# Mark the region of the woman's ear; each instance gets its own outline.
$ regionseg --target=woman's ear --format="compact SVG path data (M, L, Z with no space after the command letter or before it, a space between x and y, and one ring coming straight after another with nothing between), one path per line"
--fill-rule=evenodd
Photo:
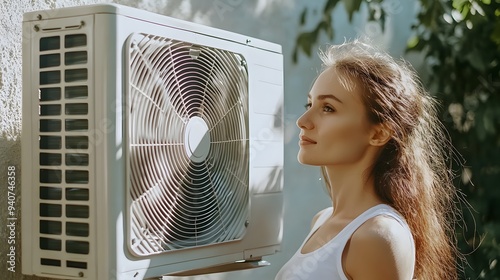
M384 145L391 139L392 135L393 134L391 129L386 125L382 123L380 123L373 126L371 137L369 143L373 146L379 146L379 147Z

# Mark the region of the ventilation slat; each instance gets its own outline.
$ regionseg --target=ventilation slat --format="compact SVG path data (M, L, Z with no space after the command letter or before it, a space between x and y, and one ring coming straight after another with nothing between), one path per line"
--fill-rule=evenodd
M39 239L40 245L40 249L44 250L61 251L62 247L62 243L60 239L57 239L40 237L40 241Z
M66 52L65 55L65 65L69 65L86 64L87 62L87 52L85 51L78 51L76 52Z
M74 34L70 35L66 35L65 38L65 48L73 48L87 45L87 38L86 34Z
M60 235L62 232L62 222L58 221L53 221L41 220L40 223L40 233L47 234Z
M40 186L40 199L47 200L61 200L62 198L62 192L61 188L57 187L46 187L42 186L41 188Z
M55 104L53 105L40 105L40 116L56 116L61 115L61 105L59 104Z
M87 184L89 181L89 172L86 170L66 170L65 174L66 182L66 183L71 184Z
M66 200L73 201L88 201L89 199L89 191L88 189L78 188L67 188L65 191L65 196Z
M88 113L88 104L86 103L73 103L71 104L66 104L65 109L65 114L68 115L87 115Z
M50 37L45 37L40 39L40 45L39 49L40 51L44 51L60 49L60 37L58 36L54 36Z
M59 71L46 71L44 72L40 72L40 85L57 84L61 82L61 72Z
M67 261L66 264L67 267L83 269L87 269L87 264L86 262L74 261Z
M61 265L61 260L52 259L42 258L41 257L40 262L41 265L52 266L60 267Z
M88 154L80 153L67 153L65 156L65 164L68 166L88 166L89 164L89 156Z
M62 174L61 170L41 169L40 170L40 183L54 183L56 184L61 183L62 179Z
M70 253L79 254L89 254L89 243L85 241L81 241L67 240L66 243L66 252Z
M40 94L39 99L41 102L48 101L53 101L60 100L61 98L61 88L57 87L53 87L51 88L40 88Z
M61 130L61 120L57 119L41 119L40 122L40 132L60 132Z
M87 237L89 234L89 224L87 223L81 223L71 222L67 222L66 225L66 235L70 236L74 236Z
M66 119L65 122L65 131L87 131L88 129L88 120L86 119Z
M86 99L88 95L88 87L86 86L66 86L65 89L65 98L68 99Z
M88 136L66 136L65 139L65 148L68 149L72 149L85 150L89 148L89 140Z
M51 54L41 55L40 58L39 68L55 67L60 65L60 54L58 53L56 54Z
M65 82L69 83L73 82L86 81L88 78L88 72L86 68L81 68L83 69L69 69L65 71Z
M62 144L61 143L61 136L40 136L39 141L39 148L42 149L61 149Z
M65 211L66 213L66 217L71 218L89 218L89 207L86 205L66 205Z

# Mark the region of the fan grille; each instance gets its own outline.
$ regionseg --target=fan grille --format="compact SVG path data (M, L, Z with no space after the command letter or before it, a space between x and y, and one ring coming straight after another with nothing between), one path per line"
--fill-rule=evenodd
M241 55L220 49L197 45L162 37L145 34L133 34L128 42L128 91L127 108L128 144L130 249L137 255L149 255L179 249L218 243L241 239L245 231L245 223L248 218L249 196L248 182L249 178L248 101L248 76L245 61Z

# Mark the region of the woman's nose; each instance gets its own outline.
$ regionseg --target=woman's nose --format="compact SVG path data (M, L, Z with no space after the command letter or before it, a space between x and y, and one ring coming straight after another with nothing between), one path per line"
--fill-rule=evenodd
M312 129L313 127L313 125L309 117L308 111L307 111L303 113L302 116L299 117L296 122L297 126L302 129Z

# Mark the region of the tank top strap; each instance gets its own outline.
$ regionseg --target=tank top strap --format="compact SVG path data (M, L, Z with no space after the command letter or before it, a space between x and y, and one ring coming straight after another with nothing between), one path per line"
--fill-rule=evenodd
M381 215L385 215L390 217L394 219L400 223L405 229L410 230L406 222L402 216L399 212L390 206L385 204L380 204L370 208L357 217L352 221L339 233L337 237L343 241L340 242L347 242L351 237L354 232L363 224L370 219Z
M317 219L312 228L311 232L313 232L317 230L320 226L324 224L326 220L330 217L333 212L333 207L328 207L322 211L320 215Z
M400 223L408 232L411 237L411 231L408 226L402 215L396 210L392 207L386 204L379 204L368 209L354 219L341 230L333 239L328 242L329 243L335 242L337 247L341 248L340 252L342 252L343 248L356 230L363 224L370 219L377 216L383 215L388 216L394 219ZM333 207L329 207L324 210L320 215L314 224L311 230L302 244L301 249L312 235L320 226L324 224L326 220L330 217L333 211Z
M328 218L333 212L333 207L328 207L321 211L320 215L319 216L313 225L310 231L307 235L301 246L297 252L298 253L305 244L314 233Z

